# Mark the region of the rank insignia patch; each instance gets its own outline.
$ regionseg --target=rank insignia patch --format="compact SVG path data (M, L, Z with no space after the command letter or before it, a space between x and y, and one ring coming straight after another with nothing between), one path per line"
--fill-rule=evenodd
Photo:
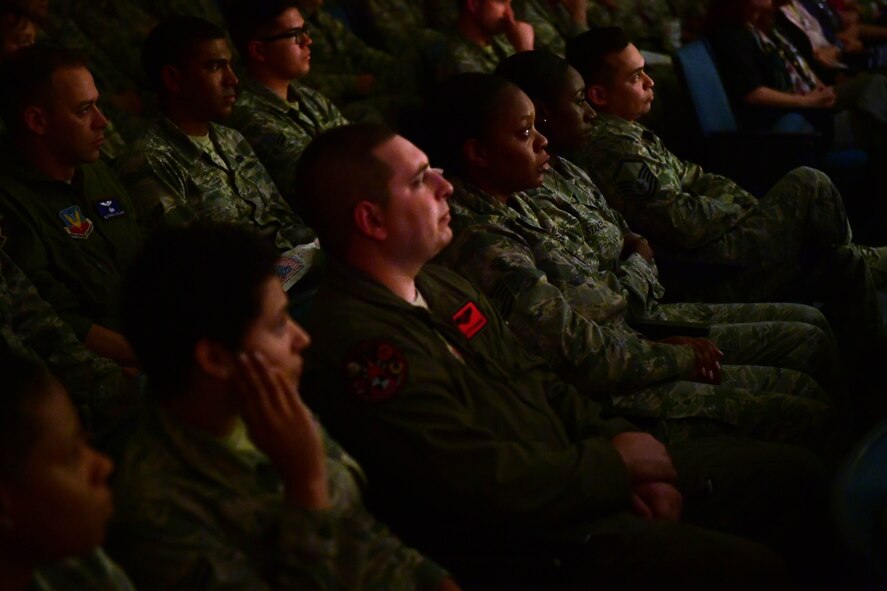
M60 211L58 215L65 224L65 230L72 238L85 239L89 237L94 229L93 222L83 214L79 206L75 205Z
M653 196L659 188L659 183L658 179L650 169L645 162L627 159L622 161L615 172L614 179L616 185L620 192L629 197L639 199L647 199Z
M105 221L119 216L125 215L125 211L119 201L119 200L111 198L106 200L99 201L94 204L99 214Z
M451 318L455 325L466 338L470 340L487 324L487 320L473 301L469 301L456 312Z
M349 354L345 362L346 387L350 394L367 401L376 402L383 401L395 395L405 385L407 374L407 364L401 352L391 344L383 341L366 341L357 345Z

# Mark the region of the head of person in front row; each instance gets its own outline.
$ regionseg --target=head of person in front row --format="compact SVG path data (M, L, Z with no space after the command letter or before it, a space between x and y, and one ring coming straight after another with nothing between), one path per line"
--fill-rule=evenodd
M311 40L305 20L293 0L270 0L263 2L236 2L226 16L233 41L250 76L285 99L289 83L307 76L310 70Z
M591 124L597 113L586 99L586 88L582 75L564 59L546 50L534 50L513 55L500 62L495 74L515 84L531 99L536 113L535 127L548 139L548 151L556 155L562 155L582 147L591 131Z
M34 45L18 49L0 64L0 112L15 150L50 179L67 181L73 178L78 165L98 161L108 121L98 106L99 94L91 74L82 58L69 50L49 46Z
M38 360L4 350L0 355L0 373L3 377L3 394L0 398L0 588L12 591L30 588L38 570L61 560L86 554L103 543L106 524L112 513L111 493L107 481L112 469L111 460L91 447L86 440L73 405L64 388Z
M20 48L33 45L36 39L36 28L28 13L15 3L8 0L0 3L0 58L4 58Z
M299 161L296 176L300 189L299 198L309 224L313 226L330 257L357 268L389 275L394 282L402 285L402 278L415 276L423 265L447 245L452 238L448 200L453 188L417 146L384 126L372 124L358 124L328 130L315 139Z
M192 136L207 135L210 122L221 122L230 116L236 100L236 92L239 81L231 67L232 54L224 31L206 20L194 16L176 15L163 20L152 29L144 43L142 53L142 64L147 78L159 94L161 111L186 134Z
M481 189L504 203L512 193L540 187L549 168L548 141L536 128L537 115L532 101L515 85L500 77L487 74L467 73L454 76L440 86L427 111L429 154L449 172Z
M645 61L637 46L633 45L620 27L600 27L588 31L570 40L567 45L567 60L581 75L587 87L586 98L598 112L632 121L636 121L649 112L654 98L654 81L645 71Z

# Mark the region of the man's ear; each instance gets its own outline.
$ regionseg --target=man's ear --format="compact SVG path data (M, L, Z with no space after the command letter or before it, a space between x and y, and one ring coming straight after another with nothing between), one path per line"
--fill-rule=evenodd
M178 94L181 92L182 80L182 75L178 68L169 64L165 64L161 69L160 75L163 86L167 91L173 94Z
M257 40L251 40L246 47L246 51L249 58L257 62L265 62L267 59L264 43Z
M32 105L25 108L22 113L22 117L25 125L32 133L39 135L45 135L48 131L48 119L44 108L36 105Z
M358 230L365 236L372 239L383 240L387 238L387 230L385 226L383 213L379 204L366 200L362 200L355 206L353 216L354 222Z
M194 356L195 362L200 371L208 375L221 380L227 379L234 375L236 369L234 357L230 351L220 343L207 339L202 339L195 345Z
M487 148L477 139L468 139L463 145L463 155L467 163L470 168L484 168L487 166L488 158Z
M587 100L596 108L598 108L607 106L607 94L605 88L600 85L591 85L587 88L586 95Z

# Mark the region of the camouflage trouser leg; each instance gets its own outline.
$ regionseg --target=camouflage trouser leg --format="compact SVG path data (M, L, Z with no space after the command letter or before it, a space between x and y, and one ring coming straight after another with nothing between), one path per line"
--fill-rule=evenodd
M617 413L628 418L657 419L654 433L668 443L696 437L718 435L741 435L760 439L813 445L827 433L832 419L832 408L826 395L812 378L802 373L786 369L749 366L724 366L723 381L719 386L686 381L676 381L649 387L635 393L611 397L611 403Z
M662 305L655 309L653 316L658 319L703 322L711 325L710 337L724 353L723 363L737 365L754 365L785 368L803 372L811 376L828 391L837 395L842 386L843 379L838 349L828 323L822 314L813 307L797 304L672 304Z

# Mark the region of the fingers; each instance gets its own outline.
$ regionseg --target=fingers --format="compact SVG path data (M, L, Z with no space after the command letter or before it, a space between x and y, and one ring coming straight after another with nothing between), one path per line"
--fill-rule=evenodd
M633 489L633 496L638 496L653 516L652 518L670 521L679 521L682 513L682 495L672 484L661 482L640 484Z
M633 514L643 519L652 520L654 515L653 512L639 495L633 492L631 496L631 509Z

